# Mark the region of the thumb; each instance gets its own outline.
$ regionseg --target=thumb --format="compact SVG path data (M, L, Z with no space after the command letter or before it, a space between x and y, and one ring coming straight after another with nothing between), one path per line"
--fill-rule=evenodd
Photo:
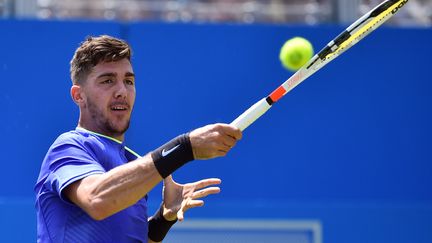
M183 209L180 209L177 213L177 218L179 221L183 221L184 219L184 214Z

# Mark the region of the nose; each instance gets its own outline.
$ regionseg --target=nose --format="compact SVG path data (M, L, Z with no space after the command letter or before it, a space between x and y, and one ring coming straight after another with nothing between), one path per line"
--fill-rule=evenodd
M115 91L114 97L117 98L126 98L127 96L127 89L126 84L125 84L122 82L118 82L118 84Z

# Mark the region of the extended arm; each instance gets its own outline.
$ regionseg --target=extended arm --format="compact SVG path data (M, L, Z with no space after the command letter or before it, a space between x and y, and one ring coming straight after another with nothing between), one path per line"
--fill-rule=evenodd
M136 160L115 168L103 174L96 175L92 175L73 183L67 187L63 192L66 197L85 211L96 220L101 220L134 204L143 197L155 186L163 179L156 167L151 155L150 154ZM199 128L193 131L189 134L194 157L196 159L206 159L223 156L230 150L241 137L241 132L237 128L224 124L215 124Z

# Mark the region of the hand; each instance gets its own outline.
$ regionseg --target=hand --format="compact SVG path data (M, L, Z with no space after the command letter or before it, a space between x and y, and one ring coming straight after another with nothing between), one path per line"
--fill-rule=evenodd
M195 159L209 159L226 155L229 150L235 145L237 141L241 139L242 133L239 129L233 126L226 124L221 124L219 123L205 126L192 131L189 135L192 147L193 153Z
M177 218L180 222L184 220L184 214L188 209L196 207L200 207L204 205L204 200L195 200L197 199L205 197L211 194L216 194L220 192L220 188L215 186L216 187L208 187L208 186L220 184L221 180L217 178L207 179L201 180L196 182L184 184L179 184L174 181L171 176L164 179L163 196L163 204L164 208L163 215L166 220L171 221Z

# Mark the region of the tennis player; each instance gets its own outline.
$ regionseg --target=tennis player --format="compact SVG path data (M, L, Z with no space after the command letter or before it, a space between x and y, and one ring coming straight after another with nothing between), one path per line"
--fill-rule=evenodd
M77 129L61 134L50 147L44 159L35 188L38 233L37 242L49 243L53 242L94 243L161 242L173 224L178 220L183 220L185 212L189 209L203 205L202 198L219 192L219 179L215 178L184 184L175 183L170 174L186 163L195 159L209 159L225 155L236 143L242 135L240 130L227 124L216 124L208 125L178 136L160 147L142 157L124 145L124 136L129 124L135 97L135 77L131 62L131 48L125 41L108 36L88 37L77 49L71 61L71 77L73 84L70 91L73 101L79 106L80 114ZM147 205L147 193L162 180L164 181L162 207L152 216L148 218Z

